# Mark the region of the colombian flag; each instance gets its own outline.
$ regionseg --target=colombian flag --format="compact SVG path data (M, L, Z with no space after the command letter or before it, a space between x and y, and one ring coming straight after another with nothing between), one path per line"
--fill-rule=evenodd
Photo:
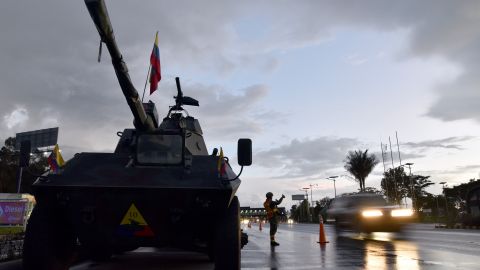
M58 144L56 144L54 149L50 155L47 160L49 165L50 165L50 169L54 172L57 172L59 168L63 167L65 162L60 152Z
M217 170L220 178L224 176L226 172L225 170L226 170L225 166L226 166L224 158L223 150L224 149L220 148L220 153L217 165Z
M158 32L156 33L155 42L152 51L150 59L151 68L150 79L149 78L150 84L150 94L152 94L158 87L158 83L161 79L160 62L160 55L158 45Z

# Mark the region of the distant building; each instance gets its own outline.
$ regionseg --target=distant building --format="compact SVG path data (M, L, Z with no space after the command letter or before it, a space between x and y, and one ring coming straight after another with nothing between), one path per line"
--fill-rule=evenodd
M240 207L240 214L241 218L254 218L267 219L267 214L265 208L261 207L262 208L252 208L248 206L246 207ZM281 215L286 217L286 211L285 207L278 207L278 209Z

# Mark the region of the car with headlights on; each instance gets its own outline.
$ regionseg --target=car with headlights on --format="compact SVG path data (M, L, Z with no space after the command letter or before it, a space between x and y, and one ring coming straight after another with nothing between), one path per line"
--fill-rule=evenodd
M414 212L410 209L389 205L382 195L370 193L357 193L342 196L335 198L330 205L328 211L329 219L334 219L336 228L341 229L345 228L355 230L361 232L397 232L401 230L403 226L413 221L414 217Z

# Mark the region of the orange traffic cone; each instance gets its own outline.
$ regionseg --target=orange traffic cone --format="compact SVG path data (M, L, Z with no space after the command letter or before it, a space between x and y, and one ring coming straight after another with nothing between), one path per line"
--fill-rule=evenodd
M259 231L262 231L262 222L260 219L259 224Z
M316 243L323 244L329 243L329 241L326 241L326 237L324 228L323 219L321 215L319 217L319 227L320 225L319 232L319 241Z

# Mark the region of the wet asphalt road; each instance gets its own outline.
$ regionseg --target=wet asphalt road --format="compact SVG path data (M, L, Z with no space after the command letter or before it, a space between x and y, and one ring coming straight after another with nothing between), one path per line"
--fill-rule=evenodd
M256 223L251 228L244 228L249 235L250 242L242 251L242 269L412 269L480 269L480 230L459 230L435 229L433 225L425 225L419 224L410 226L404 233L398 234L383 233L361 234L345 231L337 235L332 225L325 225L328 244L322 246L318 244L318 225L302 224L287 225L282 223L276 237L281 246L272 249L269 244L268 225L260 232ZM175 251L159 252L151 248L141 248L136 251L112 258L109 262L101 263L85 262L70 268L74 270L146 269L213 269L213 265L208 261L206 256L201 254ZM5 264L0 264L0 270L6 270L21 269L19 262L12 262Z
M341 232L337 235L333 227L325 224L328 244L322 246L318 245L318 225L295 224L297 225L283 225L276 238L282 245L273 250L268 245L268 230L259 233L257 228L252 228L249 234L252 241L243 252L242 269L413 269L480 269L480 231L435 229L433 225L412 225L402 234L383 233L361 234L345 231Z

